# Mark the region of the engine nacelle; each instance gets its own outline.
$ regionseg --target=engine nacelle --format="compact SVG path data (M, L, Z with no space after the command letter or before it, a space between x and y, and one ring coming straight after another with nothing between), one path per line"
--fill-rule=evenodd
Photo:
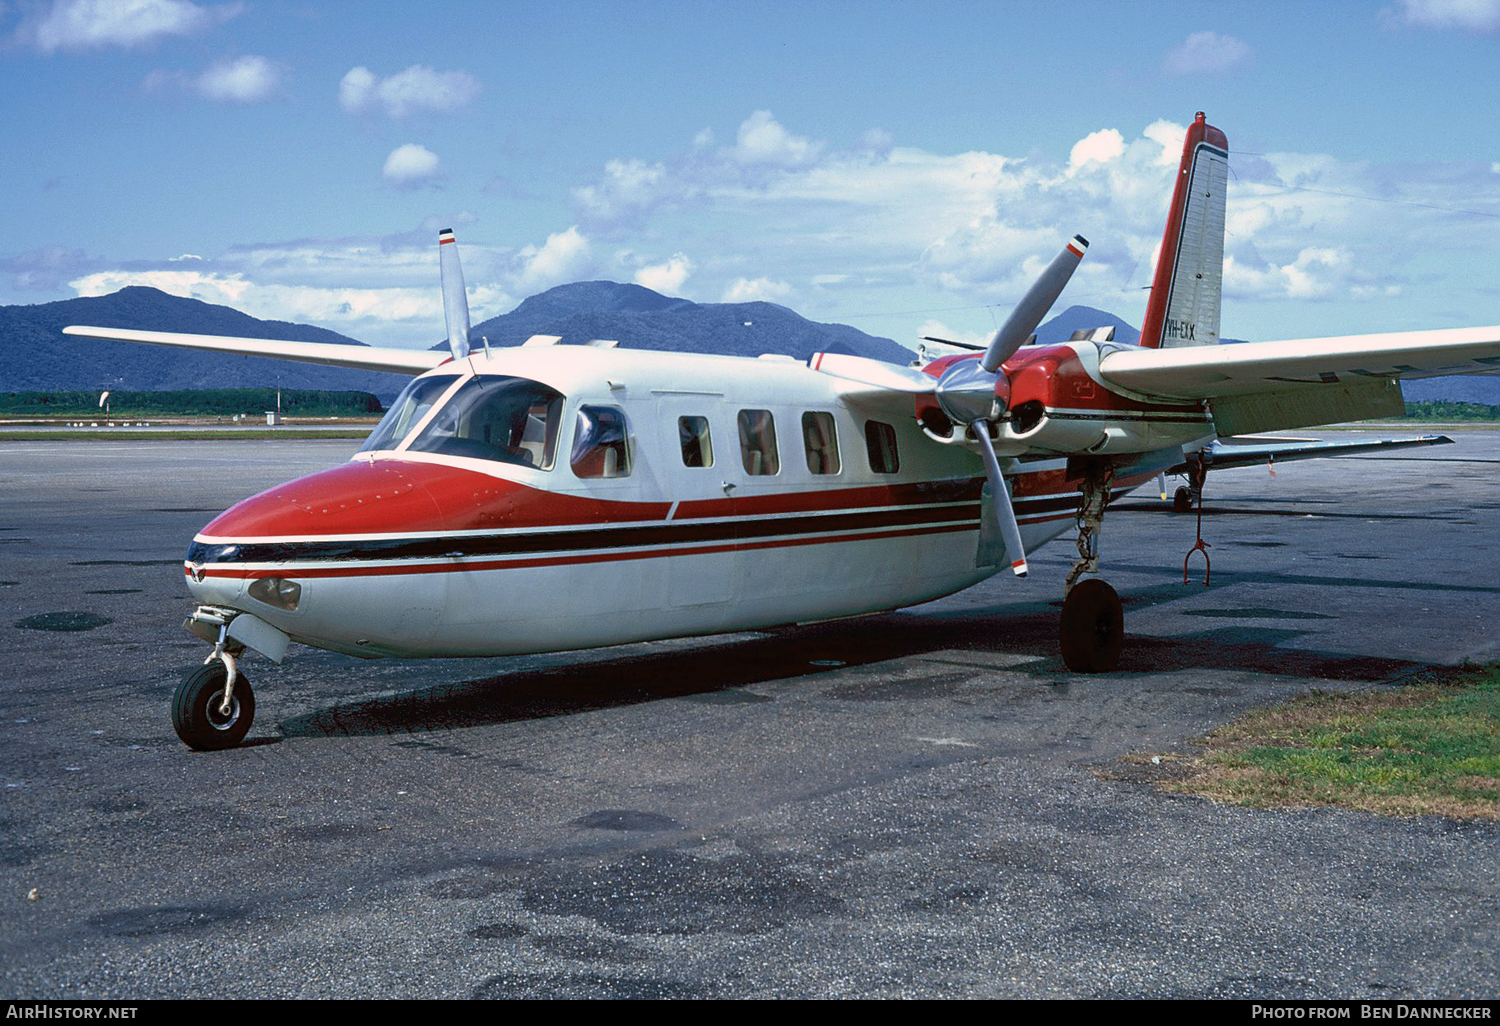
M1037 452L1096 455L1146 452L1199 440L1213 430L1211 419L1201 403L1166 404L1139 400L1110 391L1089 374L1075 347L1067 344L1023 350L1005 365L993 388L993 412L984 418L991 422L995 451L1002 456ZM973 444L968 432L953 421L938 395L920 394L915 397L915 416L927 437L945 444ZM940 379L955 363L974 361L974 357L952 356L930 362L923 371ZM984 399L977 392L964 398L973 407Z
M999 428L998 443L1006 449L1096 455L1144 452L1197 440L1212 430L1211 420L1200 403L1168 404L1140 401L1111 391L1090 376L1074 347L1064 344L1042 351L1011 372L1012 403Z

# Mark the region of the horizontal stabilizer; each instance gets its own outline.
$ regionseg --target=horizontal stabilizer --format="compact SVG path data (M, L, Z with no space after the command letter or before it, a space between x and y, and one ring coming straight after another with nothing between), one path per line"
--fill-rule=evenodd
M1206 466L1213 470L1262 465L1270 461L1280 462L1352 455L1434 445L1453 444L1453 439L1445 435L1426 435L1417 437L1348 441L1293 440L1270 438L1258 440L1248 436L1236 440L1235 444L1225 444L1221 439L1211 443L1204 451ZM1178 474L1186 472L1188 466L1185 462L1165 471Z
M411 350L351 345L190 334L74 325L62 329L68 335L258 356L269 358L400 374L417 375L432 369L450 358L448 353L425 350Z

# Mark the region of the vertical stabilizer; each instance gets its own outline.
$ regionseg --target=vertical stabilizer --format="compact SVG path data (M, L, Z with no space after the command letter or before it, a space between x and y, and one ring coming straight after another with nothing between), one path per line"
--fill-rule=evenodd
M1188 131L1139 344L1150 348L1217 344L1219 339L1228 154L1227 138L1220 130L1208 124L1200 111Z

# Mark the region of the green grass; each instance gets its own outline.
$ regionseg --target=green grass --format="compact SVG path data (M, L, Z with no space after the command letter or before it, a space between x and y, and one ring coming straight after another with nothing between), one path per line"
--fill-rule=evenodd
M1256 710L1198 740L1202 754L1154 757L1172 765L1163 786L1228 802L1266 808L1308 805L1336 806L1394 815L1441 815L1466 819L1500 819L1500 665L1453 672L1404 687L1352 693L1315 692L1273 709Z
M262 417L267 410L282 409L287 416L378 416L382 408L378 398L365 392L260 388L256 389L195 389L168 391L111 391L109 405L114 418L153 419L169 416L221 416L244 415ZM100 391L69 391L0 393L0 415L59 417L101 417Z
M1468 421L1493 423L1500 420L1500 406L1469 402L1430 400L1426 401L1405 403L1405 419L1412 420L1440 422Z

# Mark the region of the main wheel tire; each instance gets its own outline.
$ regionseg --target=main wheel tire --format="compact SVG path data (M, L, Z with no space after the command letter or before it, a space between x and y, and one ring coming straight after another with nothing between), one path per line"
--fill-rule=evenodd
M1185 486L1180 486L1175 491L1173 497L1173 511L1183 513L1191 511L1193 504L1193 496L1191 490Z
M1123 610L1118 595L1110 585L1100 579L1088 579L1076 585L1066 597L1061 614L1060 633L1061 648L1065 665L1073 672L1090 674L1108 672L1117 668L1123 643Z
M240 745L252 725L255 710L253 692L247 677L242 672L238 675L231 700L231 712L226 716L220 712L220 700L227 677L227 670L223 663L217 659L186 675L174 695L171 712L174 729L181 740L191 748L202 751L227 749Z

